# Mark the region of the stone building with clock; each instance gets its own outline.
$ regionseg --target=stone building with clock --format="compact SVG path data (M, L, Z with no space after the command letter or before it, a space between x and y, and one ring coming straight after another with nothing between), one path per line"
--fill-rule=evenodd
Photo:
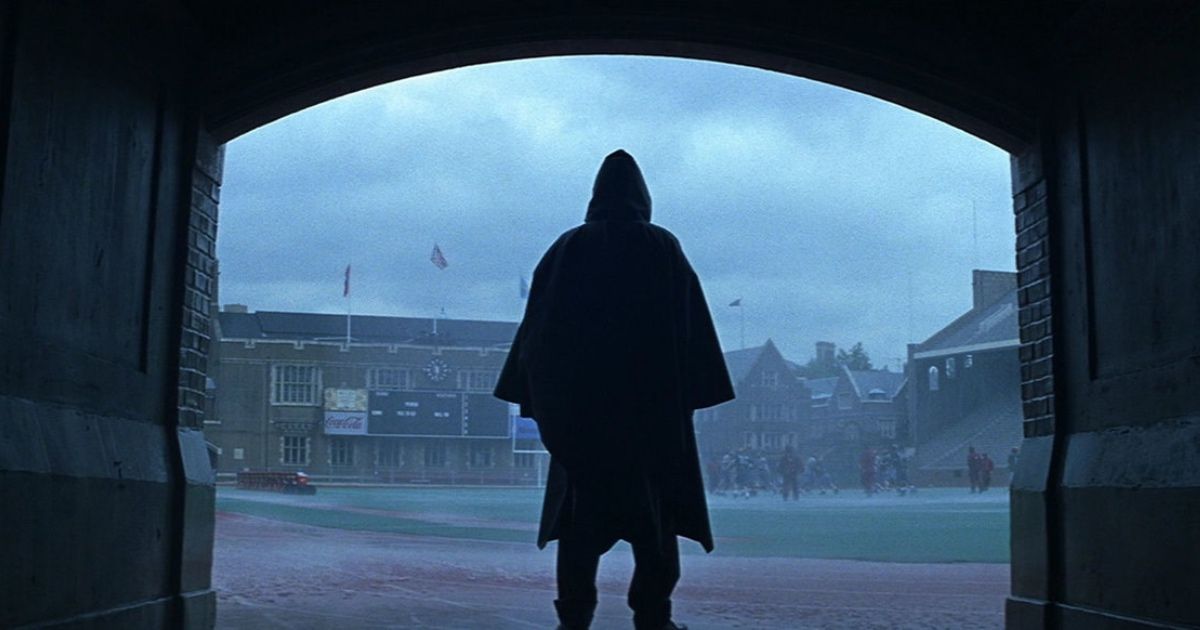
M487 484L536 484L545 474L547 456L528 440L514 441L509 405L490 395L518 324L509 322L354 315L348 344L346 315L263 311L253 312L241 305L226 305L215 320L217 345L210 358L210 414L205 423L205 437L216 449L218 474L225 479L242 470L299 470L321 479L410 483Z

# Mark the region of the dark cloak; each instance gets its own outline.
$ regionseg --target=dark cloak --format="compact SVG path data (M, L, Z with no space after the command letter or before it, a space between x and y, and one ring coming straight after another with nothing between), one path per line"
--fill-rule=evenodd
M494 392L497 397L520 405L522 416L534 418L552 458L537 544L557 539L564 524L589 530L600 539L655 540L668 532L694 539L710 552L713 546L691 412L733 399L733 390L701 286L677 239L667 230L650 223L651 200L639 168L631 156L621 150L607 156L597 176L584 224L562 234L543 256L534 273L526 310Z

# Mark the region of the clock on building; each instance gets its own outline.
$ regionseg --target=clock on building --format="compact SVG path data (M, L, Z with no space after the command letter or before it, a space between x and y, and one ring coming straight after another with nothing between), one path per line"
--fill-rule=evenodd
M424 372L431 381L440 382L444 380L449 376L450 368L444 360L434 357L424 368Z

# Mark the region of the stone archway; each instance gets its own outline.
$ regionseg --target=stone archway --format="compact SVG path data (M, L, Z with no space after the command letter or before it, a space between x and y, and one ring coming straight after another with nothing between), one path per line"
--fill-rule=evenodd
M1029 367L1022 375L1026 417L1033 433L1053 443L1052 331L1046 183L1038 159L1037 122L1042 104L1035 58L1046 53L1048 35L1029 24L1028 15L998 9L983 16L969 12L920 17L883 11L876 5L800 9L765 5L743 12L714 7L677 9L665 4L652 3L621 8L580 6L549 11L544 7L490 12L485 9L466 15L432 9L376 8L352 15L321 15L329 29L315 43L300 36L314 27L313 15L274 15L268 30L240 29L227 48L215 52L219 72L208 79L205 119L215 144L303 108L360 89L429 72L496 61L564 54L624 54L663 55L740 64L823 81L895 102L974 134L1014 154L1014 204L1021 297L1022 340L1031 347L1021 353ZM1014 525L1025 528L1018 534L1037 541L1049 536L1043 520L1047 497L1043 487L1016 491ZM1049 569L1047 556L1018 554L1017 575L1039 574ZM1045 601L1047 592L1015 583L1011 607L1019 610L1027 599ZM1025 29L1020 38L998 38L988 31L1001 23ZM249 62L246 52L269 32L273 45ZM1039 442L1030 449L1027 466L1050 467L1050 450L1038 461ZM202 190L219 190L219 180L204 176ZM995 73L989 76L978 74L982 65ZM207 203L195 211L216 210Z
M177 0L151 4L12 1L0 8L0 134L5 150L0 165L0 328L0 498L23 509L0 512L0 557L11 558L0 580L0 625L67 624L205 627L213 622L209 579L212 496L201 426L222 142L292 111L369 85L430 71L498 59L592 52L657 54L720 60L811 77L885 98L978 135L1012 152L1027 447L1013 496L1013 591L1007 615L1010 627L1170 626L1200 623L1194 504L1200 494L1200 343L1199 258L1191 246L1200 230L1200 150L1192 140L1199 134L1200 6L1196 2L1128 3L1043 2L900 4L872 0L701 2L646 1L397 3Z

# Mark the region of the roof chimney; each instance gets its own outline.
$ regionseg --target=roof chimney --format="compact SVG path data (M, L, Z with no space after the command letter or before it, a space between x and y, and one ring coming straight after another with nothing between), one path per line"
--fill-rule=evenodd
M984 308L993 304L1010 292L1017 288L1017 274L1013 272L978 270L972 270L973 298L973 309Z
M834 365L835 353L836 346L833 342L823 341L818 341L816 344L816 360L818 364L825 365Z

